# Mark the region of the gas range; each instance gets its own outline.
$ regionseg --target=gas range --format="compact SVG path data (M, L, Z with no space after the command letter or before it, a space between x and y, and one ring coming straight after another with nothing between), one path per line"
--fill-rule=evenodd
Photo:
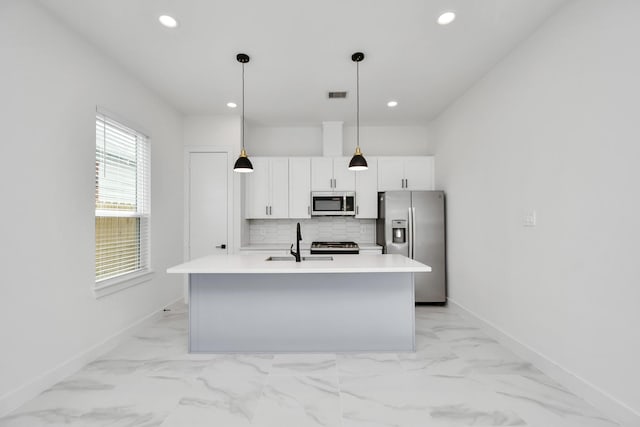
M311 254L359 254L359 247L357 243L353 242L312 242L310 249Z

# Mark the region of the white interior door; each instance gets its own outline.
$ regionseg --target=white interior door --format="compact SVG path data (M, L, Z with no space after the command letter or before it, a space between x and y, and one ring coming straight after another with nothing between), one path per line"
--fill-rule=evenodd
M189 259L192 259L213 254L226 254L228 249L228 214L227 197L228 185L227 181L228 171L228 162L227 153L205 152L191 152L189 160Z

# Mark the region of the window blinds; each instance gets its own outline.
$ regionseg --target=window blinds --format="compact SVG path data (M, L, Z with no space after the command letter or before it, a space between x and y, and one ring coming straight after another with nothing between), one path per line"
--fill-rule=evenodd
M96 114L96 159L95 220L96 282L100 282L130 273L149 270L150 187L150 144L146 136L102 114Z

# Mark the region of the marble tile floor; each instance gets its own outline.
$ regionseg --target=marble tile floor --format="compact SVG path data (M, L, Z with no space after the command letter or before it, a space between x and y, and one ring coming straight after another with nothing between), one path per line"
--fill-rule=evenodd
M476 326L446 307L416 306L417 351L413 353L327 354L223 354L191 355L186 352L187 326L186 306L177 304L158 321L140 332L115 349L0 420L0 427L70 426L150 427L249 426L272 427L391 427L524 426L547 427L610 427L619 425L605 417L588 404L486 335Z

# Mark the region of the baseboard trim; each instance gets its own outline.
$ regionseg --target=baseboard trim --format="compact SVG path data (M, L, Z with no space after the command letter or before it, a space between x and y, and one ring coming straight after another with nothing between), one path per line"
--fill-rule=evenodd
M0 417L3 417L21 406L62 380L80 370L86 365L114 348L130 336L148 324L160 318L164 308L174 303L182 300L182 296L174 301L155 310L151 313L141 318L99 343L40 375L34 379L12 391L6 393L0 397Z
M633 427L640 426L640 414L630 407L609 394L600 388L558 364L551 359L518 340L494 324L463 305L448 297L449 307L466 317L479 324L482 329L489 335L540 370L566 387L572 392L591 404L603 413L623 426Z

